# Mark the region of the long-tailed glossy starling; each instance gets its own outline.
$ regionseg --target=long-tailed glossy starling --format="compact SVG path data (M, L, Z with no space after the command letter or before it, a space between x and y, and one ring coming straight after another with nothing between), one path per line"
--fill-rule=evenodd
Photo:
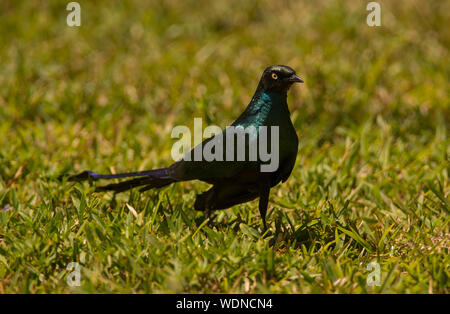
M298 138L290 118L290 114L287 103L287 93L292 84L304 82L293 69L287 66L275 65L267 68L263 73L253 98L243 113L233 123L231 127L247 130L251 129L257 132L250 132L236 133L244 136L244 158L237 158L232 161L226 157L230 150L226 143L233 139L231 147L238 150L237 144L240 140L234 140L235 133L229 138L232 128L228 128L197 146L186 155L193 158L183 158L166 168L138 172L104 175L89 171L85 171L68 179L74 181L137 177L130 180L97 187L96 191L110 191L121 192L136 187L141 187L140 191L158 188L177 182L192 180L200 180L213 185L210 189L197 196L194 206L195 210L204 211L209 215L210 211L229 208L234 205L250 201L259 197L259 211L266 229L266 215L268 204L270 189L280 182L285 182L292 172L296 159L298 148ZM266 148L276 149L278 160L276 166L264 171L262 166L268 162L261 157L251 158L252 143L257 143L257 152L261 152L261 144ZM215 156L224 157L211 160L194 158L195 152L208 144L214 143L214 150L225 148L220 152L214 151ZM260 138L266 139L268 143L261 143ZM232 156L236 157L236 152L232 152ZM273 141L278 141L275 146Z

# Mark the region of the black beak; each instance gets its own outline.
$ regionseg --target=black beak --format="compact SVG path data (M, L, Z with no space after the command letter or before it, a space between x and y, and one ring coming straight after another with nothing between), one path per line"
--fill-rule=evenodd
M289 81L294 83L296 82L300 83L304 83L303 79L302 79L298 76L295 74L291 75L288 79Z

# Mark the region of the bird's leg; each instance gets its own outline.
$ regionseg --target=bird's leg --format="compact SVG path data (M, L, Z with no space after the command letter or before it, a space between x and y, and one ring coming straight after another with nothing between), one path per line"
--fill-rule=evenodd
M264 227L264 231L267 230L266 220L266 216L268 204L269 199L270 187L269 183L266 181L259 183L259 209L260 213L263 223Z
M116 194L118 193L114 193L111 201L110 202L110 208L113 209L117 207Z
M216 192L214 188L212 189L212 193L208 193L205 203L205 212L206 218L210 218L211 210L213 209L214 205L214 199L216 196Z

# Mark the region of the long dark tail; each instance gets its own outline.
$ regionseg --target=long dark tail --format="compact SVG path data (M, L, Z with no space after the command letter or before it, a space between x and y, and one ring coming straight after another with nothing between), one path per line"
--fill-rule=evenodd
M145 191L154 188L159 188L177 181L170 176L167 172L167 168L158 169L138 172L123 173L119 174L104 175L89 171L85 171L77 175L69 177L68 181L80 181L89 180L108 179L132 177L140 177L118 183L110 184L103 186L96 187L96 192L109 191L121 192L140 186L144 186L139 191Z

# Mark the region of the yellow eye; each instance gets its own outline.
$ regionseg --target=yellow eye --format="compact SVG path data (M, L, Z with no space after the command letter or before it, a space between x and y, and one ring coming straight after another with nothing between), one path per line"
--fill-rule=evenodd
M272 77L275 81L276 80L278 79L278 75L276 73L272 73Z

